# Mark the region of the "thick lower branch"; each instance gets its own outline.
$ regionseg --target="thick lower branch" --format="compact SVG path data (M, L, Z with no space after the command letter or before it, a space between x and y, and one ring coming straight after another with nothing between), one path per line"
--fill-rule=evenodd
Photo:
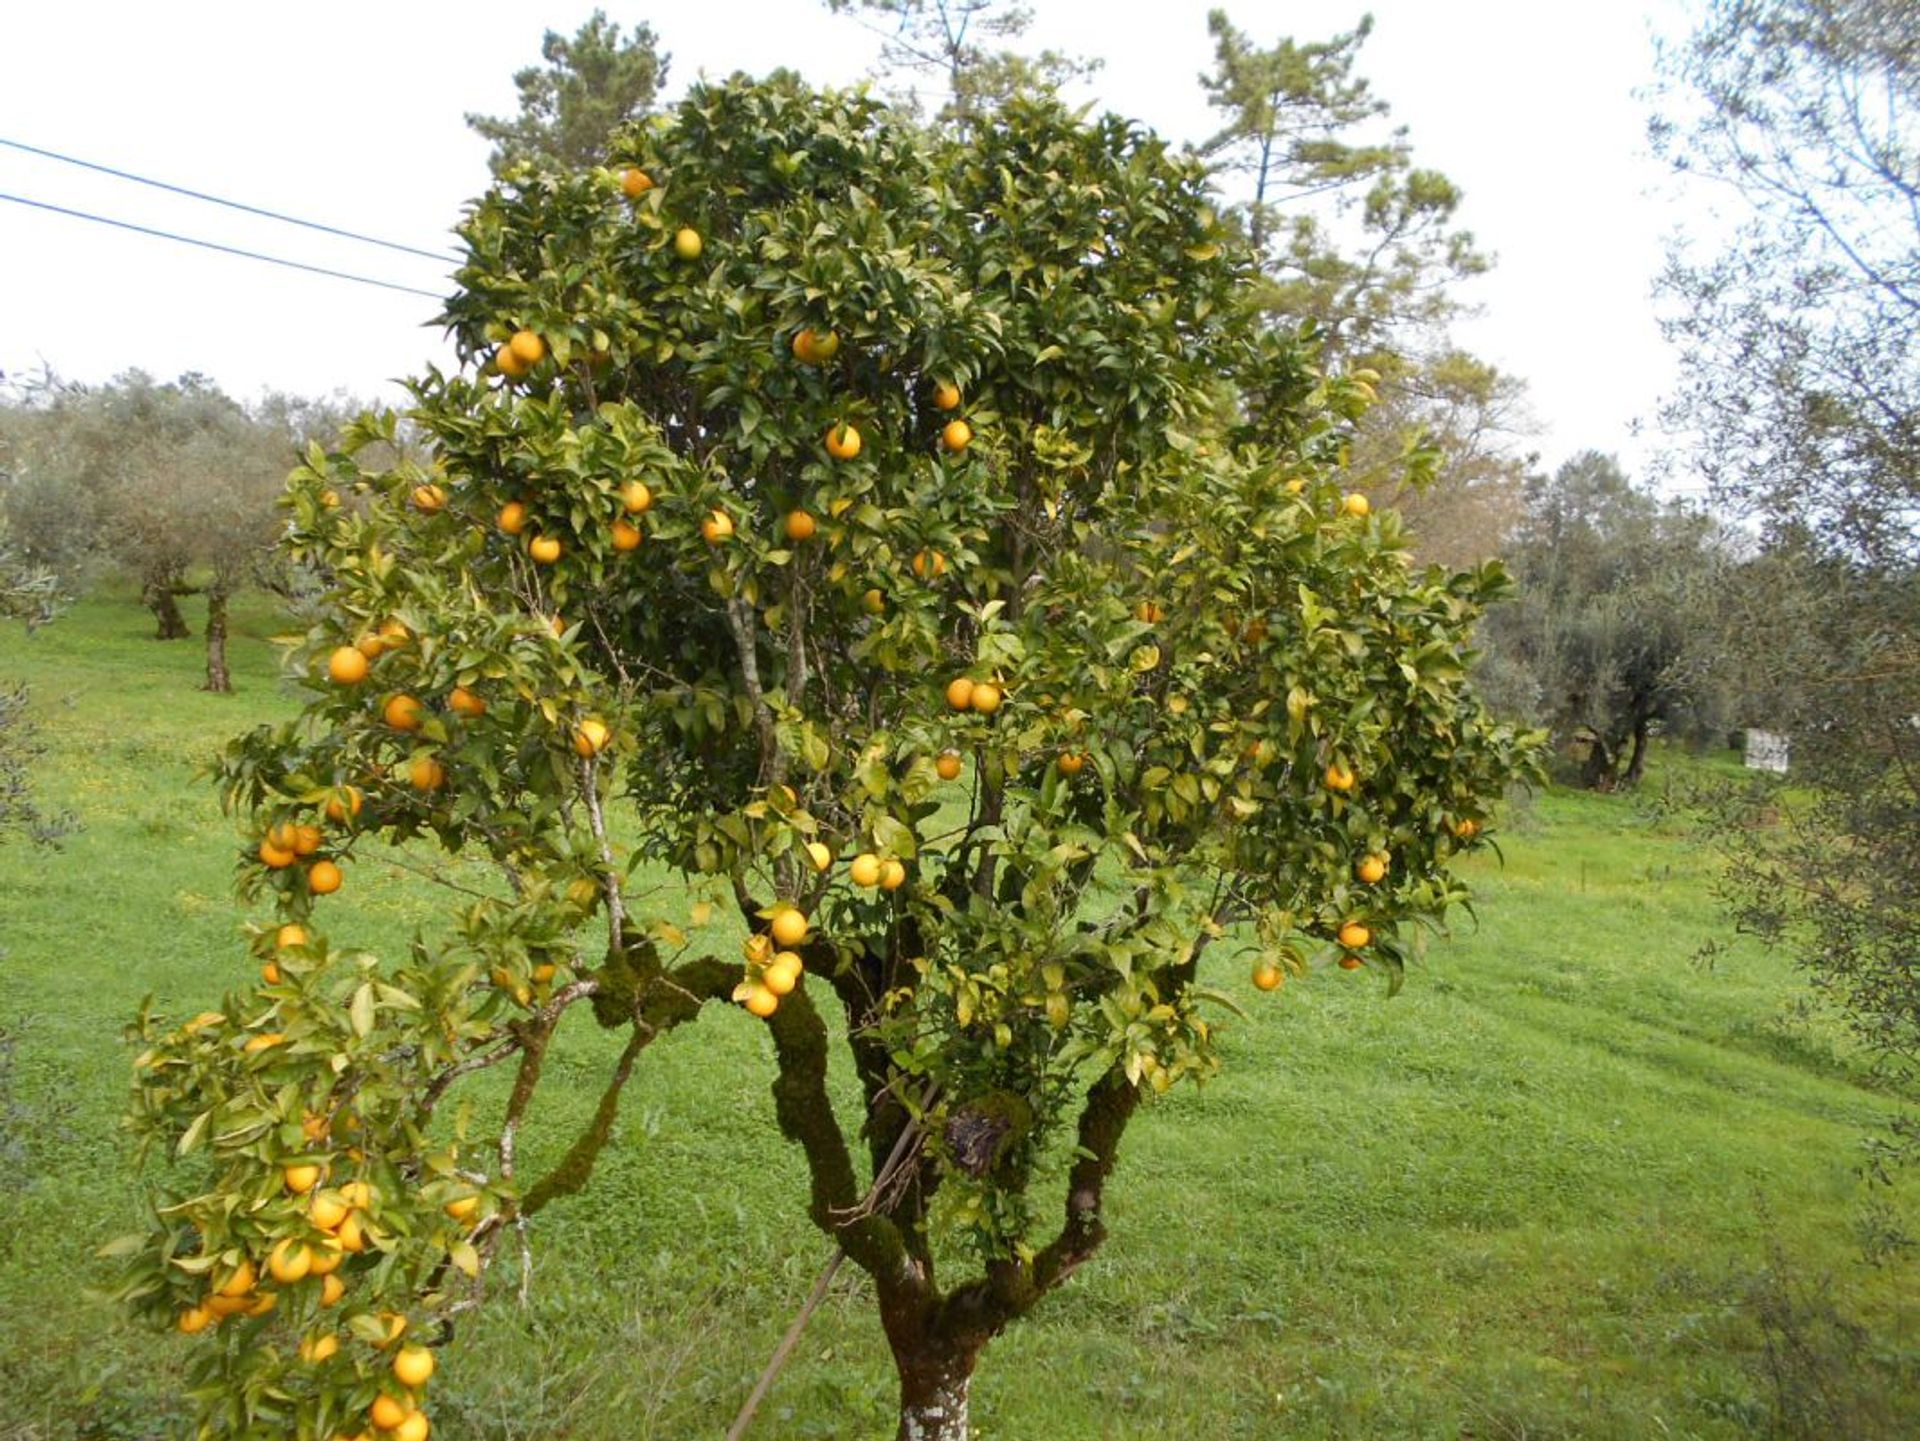
M767 1022L775 1044L778 1072L773 1088L777 1121L782 1134L801 1147L812 1179L809 1214L817 1226L842 1245L851 1259L877 1278L897 1273L905 1254L897 1227L885 1216L868 1215L843 1223L835 1215L854 1213L860 1198L850 1153L827 1090L827 1033L820 1016L804 989L795 989Z

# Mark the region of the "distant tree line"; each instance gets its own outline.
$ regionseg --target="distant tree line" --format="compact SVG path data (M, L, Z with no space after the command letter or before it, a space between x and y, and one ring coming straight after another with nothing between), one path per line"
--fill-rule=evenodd
M226 693L232 685L226 654L231 599L249 585L265 585L289 596L299 581L276 568L270 553L281 524L276 504L287 472L308 440L329 438L359 406L270 395L252 407L236 401L203 376L190 374L168 383L133 370L104 385L88 386L47 377L0 392L0 520L9 557L21 575L30 575L42 607L52 595L79 596L108 578L124 578L154 617L158 640L178 640L192 634L182 602L203 601L207 690Z

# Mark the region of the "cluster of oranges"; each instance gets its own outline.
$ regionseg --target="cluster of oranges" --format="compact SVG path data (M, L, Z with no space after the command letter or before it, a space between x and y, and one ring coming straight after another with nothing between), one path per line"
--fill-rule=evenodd
M369 1249L368 1219L379 1203L377 1190L357 1179L323 1189L323 1167L308 1160L283 1166L280 1177L287 1193L305 1201L301 1234L275 1241L261 1266L249 1257L216 1278L201 1301L178 1316L177 1329L192 1336L236 1315L259 1317L273 1310L281 1296L315 1285L321 1310L337 1307L348 1291L339 1271L349 1257ZM394 1384L378 1393L366 1413L372 1429L400 1441L425 1441L432 1425L420 1405L420 1393L437 1369L434 1353L425 1346L403 1342L410 1324L403 1312L382 1312L375 1349L391 1353L387 1368ZM341 1353L341 1333L335 1328L311 1328L298 1343L298 1358L307 1365L320 1366ZM467 1222L479 1211L480 1197L470 1194L448 1201L443 1209L457 1222ZM325 1119L309 1114L302 1130L315 1141L326 1134ZM368 1433L340 1441L368 1441Z
M764 1020L776 1013L781 999L797 988L804 970L803 959L794 948L804 944L810 931L807 917L794 906L780 906L772 913L767 931L751 935L742 947L747 971L734 996L750 1013Z

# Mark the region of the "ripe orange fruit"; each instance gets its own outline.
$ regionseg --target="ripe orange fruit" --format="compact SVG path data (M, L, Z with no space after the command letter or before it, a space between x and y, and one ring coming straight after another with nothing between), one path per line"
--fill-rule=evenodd
M444 787L447 778L445 768L437 758L431 755L422 754L414 757L410 763L408 773L409 782L414 789L424 792L431 792Z
M858 886L871 889L879 884L882 876L882 864L879 858L871 853L863 853L856 856L852 861L849 868L850 879Z
M400 1349L394 1356L391 1369L396 1379L403 1385L415 1389L426 1384L435 1371L435 1358L428 1348L417 1345L410 1345Z
M868 589L862 596L862 607L869 614L877 616L884 613L886 600L884 592L877 587Z
M941 552L922 550L915 555L912 562L912 568L916 576L923 581L942 576L947 572L947 560Z
M497 522L498 528L504 533L510 536L519 536L524 529L527 521L527 509L524 503L516 500L506 503L498 513Z
M263 981L269 985L279 985L282 979L282 974L276 962L269 961L262 966L261 971Z
M290 949L307 945L308 933L302 925L289 923L279 927L275 936L275 946L280 949Z
M455 686L448 696L448 708L457 715L468 718L479 718L487 712L487 703L483 698L462 686Z
M325 811L328 818L338 824L345 824L359 816L364 800L364 795L358 787L345 786L336 789L326 802Z
M344 1296L346 1289L344 1281L337 1275L328 1273L323 1280L321 1292L321 1305L329 1307L337 1303Z
M557 562L563 553L563 544L558 538L549 536L535 536L528 542L528 552L531 559L536 563L545 565Z
M621 188L624 195L631 200L637 199L653 188L654 182L647 173L636 167L630 167L623 170L621 176Z
M879 880L880 888L891 891L899 889L907 878L906 868L902 862L894 858L888 858L881 862L881 872Z
M204 1330L216 1320L212 1313L200 1305L182 1312L178 1319L178 1328L183 1334L194 1335Z
M1451 828L1454 835L1461 840L1470 840L1479 833L1479 822L1471 818L1462 818L1452 823Z
M344 878L339 866L331 860L322 860L314 863L307 869L307 882L309 890L316 895L332 894L340 888Z
M306 1277L311 1269L312 1253L307 1246L289 1237L279 1242L270 1253L268 1261L268 1271L274 1280L284 1285L294 1284Z
M642 481L633 480L624 484L621 490L622 505L629 514L642 514L650 508L652 501L651 489Z
M1058 770L1063 776L1072 777L1081 773L1085 764L1085 757L1078 752L1068 752L1060 755L1057 761Z
M1366 496L1357 492L1346 495L1342 503L1342 509L1346 514L1357 517L1366 517L1370 512L1370 502Z
M438 484L426 483L415 487L411 493L411 501L415 508L425 514L435 514L444 509L447 498L446 490Z
M313 1225L324 1231L335 1230L351 1212L351 1206L338 1191L323 1191L316 1194L310 1204L308 1214Z
M795 907L785 906L776 911L770 922L769 932L776 944L784 949L790 949L806 941L809 929L807 917Z
M336 1236L327 1236L318 1245L311 1248L313 1258L309 1275L316 1277L329 1277L343 1264L345 1257L344 1249Z
M756 1017L764 1019L769 1017L778 1010L779 997L770 989L763 985L756 985L751 988L744 1002L745 1008Z
M381 623L378 634L389 649L398 649L404 647L412 638L412 634L406 624L397 617L391 617Z
M302 1340L299 1347L300 1358L310 1364L321 1364L337 1353L339 1349L338 1337L329 1333L316 1337L309 1337Z
M743 955L749 963L758 966L763 966L771 961L775 950L771 937L763 933L753 933L743 944Z
M830 869L834 859L832 850L824 843L817 841L806 842L804 849L817 872L824 873Z
M1356 867L1356 877L1365 884L1376 884L1383 879L1387 871L1387 865L1383 858L1377 855L1368 855L1362 859Z
M479 1209L481 1202L477 1194L453 1199L444 1204L443 1209L448 1216L457 1221L464 1221L472 1217Z
M259 845L257 853L263 864L273 869L284 869L293 865L297 857L292 850L276 846L270 839L263 839Z
M1339 962L1339 966L1346 970L1355 970L1363 967L1364 962L1360 957L1353 955L1344 955Z
M367 661L377 660L388 648L378 633L370 633L356 639L355 647Z
M1256 988L1262 991L1272 991L1280 986L1284 978L1280 967L1270 961L1261 961L1252 971L1252 981Z
M493 364L497 371L511 381L524 378L528 372L529 368L512 349L510 344L503 344L496 351L493 358Z
M971 697L971 706L974 711L983 715L990 715L996 712L1002 704L1003 694L999 685L984 682L973 685Z
M320 1179L321 1169L319 1165L308 1162L290 1164L283 1168L283 1183L288 1191L297 1194L311 1191Z
M764 971L762 977L762 985L776 997L783 997L791 993L796 987L803 968L797 955L791 952L781 952Z
M337 1229L336 1236L344 1251L356 1253L364 1252L368 1244L359 1215L355 1213L348 1216Z
M941 444L948 452L957 453L965 450L970 443L973 436L970 426L965 420L956 419L946 424L941 433Z
M850 424L842 422L827 431L825 442L826 448L830 456L838 460L852 460L858 456L862 447L862 438L859 431Z
M293 849L296 856L304 857L310 856L319 850L324 838L318 827L310 824L299 824L295 829Z
M432 1426L425 1411L414 1410L393 1430L394 1441L427 1441Z
M377 1429L392 1431L410 1414L410 1406L391 1396L383 1393L376 1397L369 1410L369 1418Z
M541 336L532 330L523 328L515 332L509 342L510 352L526 366L530 368L546 357L547 347Z
M1370 943L1371 933L1368 927L1356 921L1349 921L1341 926L1337 937L1340 944L1350 950L1359 950L1364 948Z
M690 227L683 227L675 233L673 244L676 255L682 260L689 261L697 259L703 251L704 243L698 231Z
M339 1188L341 1196L353 1207L364 1209L370 1206L372 1201L372 1190L365 1181L355 1180L342 1184Z
M329 657L328 666L329 677L335 684L354 685L365 679L369 669L369 658L355 647L343 646L335 649Z
M960 774L963 767L962 759L957 751L948 750L942 752L937 758L935 764L936 772L942 780L955 780Z
M598 718L590 717L580 722L573 737L573 745L577 754L584 758L591 758L601 753L611 738L610 728Z
M638 527L623 519L615 520L610 529L610 538L615 551L630 552L642 545L643 533Z
M319 498L322 505L328 508L337 508L340 503L340 497L338 491L330 487L321 491Z
M792 542L800 543L811 539L817 532L817 522L811 514L801 508L787 514L784 524L787 536Z
M250 1299L242 1309L243 1313L251 1317L259 1317L272 1311L277 1304L278 1296L273 1293L260 1293Z
M388 726L404 732L412 732L418 730L421 724L422 707L418 699L401 692L389 698L383 709L383 719Z
M734 526L730 516L725 510L716 508L701 523L701 534L708 544L717 545L730 538L734 532Z
M961 401L961 392L957 386L947 381L940 381L935 384L933 394L933 403L936 409L943 411L949 411L957 408Z
M1351 791L1355 784L1355 773L1345 764L1336 761L1328 765L1324 774L1324 780L1327 787L1333 790L1343 792Z
M945 697L950 708L956 711L966 711L971 707L976 684L969 678L963 676L952 679L946 688Z
M256 1271L251 1260L243 1259L238 1266L216 1289L216 1295L227 1298L236 1298L244 1296L252 1291L256 1280Z

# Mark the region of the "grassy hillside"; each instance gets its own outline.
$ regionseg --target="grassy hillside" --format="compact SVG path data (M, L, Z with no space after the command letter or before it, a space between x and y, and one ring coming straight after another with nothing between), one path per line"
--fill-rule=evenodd
M1481 922L1437 947L1390 1004L1371 978L1335 974L1261 998L1224 962L1212 978L1244 995L1250 1019L1231 1028L1227 1076L1204 1092L1181 1089L1143 1114L1110 1195L1113 1241L1100 1259L987 1355L975 1393L982 1438L1595 1437L1911 1434L1920 1415L1920 1308L1907 1270L1859 1265L1860 1138L1889 1107L1853 1065L1832 1023L1800 1013L1805 991L1782 960L1737 947L1706 972L1691 957L1720 933L1702 854L1623 799L1540 795L1503 835L1507 863L1475 862ZM269 611L242 610L234 651L238 695L202 695L195 643L156 644L139 609L103 600L32 636L0 631L0 678L29 680L51 752L39 769L46 800L77 812L85 826L58 851L0 847L0 1439L184 1435L180 1394L194 1342L135 1331L86 1290L108 1275L92 1251L139 1215L117 1122L129 1073L118 1031L147 993L178 1014L252 980L229 887L238 838L194 768L226 735L295 706L276 680ZM801 1214L802 1166L771 1124L765 1037L756 1021L717 1013L648 1051L591 1191L546 1212L535 1235L532 1300L464 1325L434 1387L437 1437L671 1438L720 1434L828 1252ZM892 1425L891 1377L877 1328L849 1274L822 1311L754 1433L769 1438L882 1437ZM364 859L329 915L350 943L392 947L431 911L428 886ZM549 1068L580 1080L549 1112L589 1110L602 1037L579 1032ZM1770 1366L1768 1315L1798 1334L1806 1355ZM1831 1324L1829 1305L1866 1326L1864 1350Z

